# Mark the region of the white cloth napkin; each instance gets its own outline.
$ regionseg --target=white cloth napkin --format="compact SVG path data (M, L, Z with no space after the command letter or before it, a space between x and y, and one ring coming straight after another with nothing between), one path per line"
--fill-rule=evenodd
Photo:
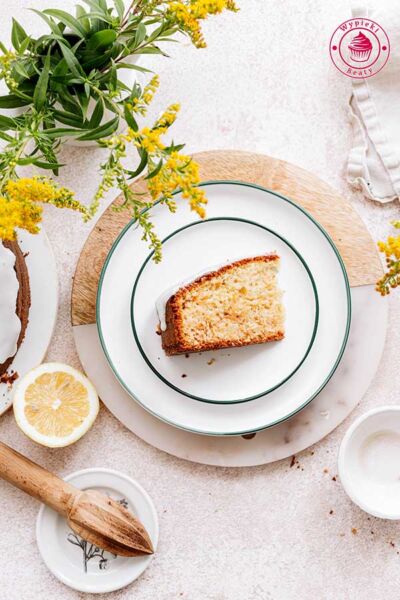
M375 0L367 2L352 0L352 17L367 17L379 23L387 33L392 46L388 62L380 72L367 79L353 79L353 92L350 102L350 110L354 133L353 146L349 155L347 174L349 183L354 187L363 190L367 196L382 203L400 199L400 46L398 42L400 35L400 0Z

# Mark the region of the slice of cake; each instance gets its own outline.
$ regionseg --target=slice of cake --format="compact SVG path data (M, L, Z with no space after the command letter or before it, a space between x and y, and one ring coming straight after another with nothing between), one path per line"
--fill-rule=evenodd
M29 277L24 256L17 242L0 241L0 377L5 374L24 338L28 321L30 302L30 294Z
M160 316L160 323L162 346L167 355L172 355L256 344L280 340L284 337L284 309L281 301L282 293L277 286L277 274L280 260L278 255L270 254L256 257L242 259L200 276L192 282L183 286L166 301L165 308L165 320Z

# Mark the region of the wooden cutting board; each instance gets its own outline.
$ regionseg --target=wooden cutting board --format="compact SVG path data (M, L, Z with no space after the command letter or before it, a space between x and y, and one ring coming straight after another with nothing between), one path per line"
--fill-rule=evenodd
M346 199L316 176L290 163L264 155L239 151L210 151L195 154L194 159L199 163L202 180L232 180L253 183L278 192L296 202L310 213L328 232L337 246L344 261L352 287L375 283L382 276L382 266L374 243L361 219ZM118 196L101 217L90 234L81 252L77 265L73 285L71 305L71 317L72 325L90 324L95 322L96 295L100 273L105 259L118 233L130 220L130 212L116 212L112 206L122 201ZM142 178L133 183L132 188L141 193L146 193L146 182Z

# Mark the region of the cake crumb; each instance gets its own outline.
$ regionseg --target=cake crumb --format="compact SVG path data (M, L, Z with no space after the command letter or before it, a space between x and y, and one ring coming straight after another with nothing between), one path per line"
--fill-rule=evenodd
M392 541L390 541L389 544L394 548L395 547L395 543Z
M216 361L216 359L215 358L211 358L208 362L207 360L207 364L210 365L214 364Z
M15 371L11 371L10 373L6 372L1 375L0 378L0 383L5 383L9 387L11 387L15 381L19 376L19 374Z
M241 436L242 438L248 440L252 439L256 436L256 432L252 432L254 433L244 434Z
M290 466L291 469L295 464L296 460L296 456L294 454L291 459Z
M329 512L330 515L334 514L334 512L332 508Z
M352 534L355 535L359 532L358 531L354 526L351 530Z
M326 474L329 472L327 468L324 468L323 472Z
M180 376L183 378L186 378L187 376L188 375L184 373Z
M159 324L158 326L157 324L157 327L155 333L160 336L162 335L161 329Z
M336 482L337 480L336 476L333 476L332 479L332 481Z
M189 358L190 356L190 355L186 353L185 356L185 358Z

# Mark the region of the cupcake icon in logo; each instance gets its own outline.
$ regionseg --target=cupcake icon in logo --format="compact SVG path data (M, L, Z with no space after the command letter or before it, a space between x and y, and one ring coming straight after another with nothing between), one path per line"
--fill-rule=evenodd
M373 46L369 38L360 31L357 35L353 37L353 38L348 46L350 53L351 59L355 62L365 62L369 60Z
M365 17L359 17L342 22L334 31L330 40L329 49L331 59L336 68L343 74L354 79L364 79L375 75L384 68L389 59L390 53L390 41L383 27L377 22Z

